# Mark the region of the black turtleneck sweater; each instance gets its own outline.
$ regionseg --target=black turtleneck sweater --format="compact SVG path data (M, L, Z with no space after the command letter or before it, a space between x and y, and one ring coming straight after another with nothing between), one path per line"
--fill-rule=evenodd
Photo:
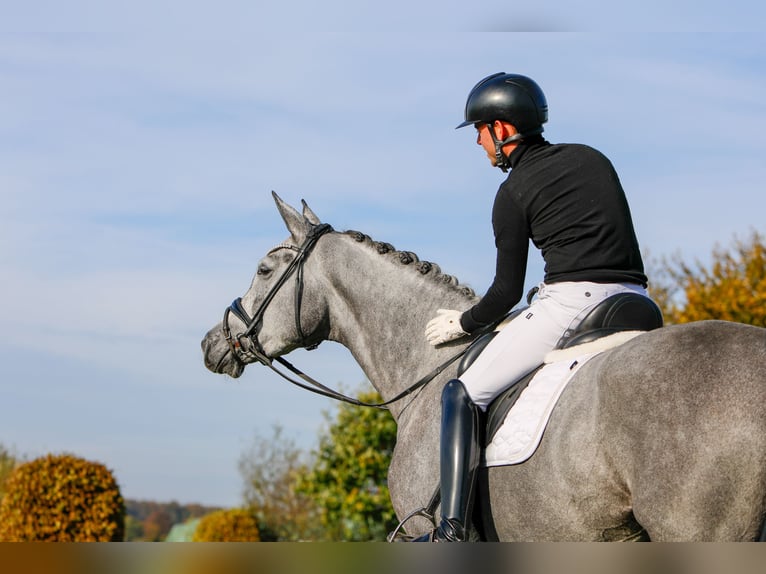
M522 297L530 239L541 252L545 263L544 282L585 281L600 283L628 282L646 286L647 280L627 201L618 177L610 161L595 149L579 144L551 144L539 136L520 144L510 155L511 171L497 192L492 213L492 220L497 250L496 274L492 284L481 301L462 315L461 324L464 330L470 333L500 317L512 308Z

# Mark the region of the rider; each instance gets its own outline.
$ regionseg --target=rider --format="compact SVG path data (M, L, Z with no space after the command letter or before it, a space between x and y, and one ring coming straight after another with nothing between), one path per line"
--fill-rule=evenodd
M456 128L472 125L477 131L477 143L484 148L492 165L509 174L496 193L492 215L497 254L495 278L484 297L466 312L440 309L426 327L426 338L433 345L440 345L471 333L505 315L522 297L530 239L545 259L545 276L529 309L512 320L491 342L460 378L450 381L443 390L440 457L442 519L437 529L418 540L461 541L467 538L476 472L480 462L479 409L486 410L491 401L514 381L537 367L567 329L574 327L579 317L609 296L625 291L646 295L647 280L626 197L612 163L597 150L580 144L551 144L541 136L548 114L546 98L537 83L523 75L499 73L484 78L469 93L465 109L465 121Z

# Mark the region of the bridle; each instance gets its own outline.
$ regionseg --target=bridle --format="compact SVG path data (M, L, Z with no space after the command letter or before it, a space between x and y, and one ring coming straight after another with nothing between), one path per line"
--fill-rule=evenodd
M266 295L251 318L243 307L241 297L236 298L225 311L222 326L223 333L231 352L236 359L244 365L256 361L268 366L272 364L272 358L267 355L258 339L258 331L262 323L265 312L275 296L281 288L293 274L297 272L295 292L295 325L303 346L307 347L307 340L301 324L301 309L303 290L303 268L310 252L321 236L333 230L329 224L320 224L311 227L302 245L298 247L288 244L282 244L269 251L269 254L281 249L290 249L297 253ZM245 325L245 330L233 337L229 323L229 318L232 313L240 319Z
M367 403L345 395L325 386L295 367L281 356L271 357L266 353L258 339L258 332L263 320L264 313L280 289L294 273L297 273L295 291L295 325L303 347L309 350L316 348L318 344L309 345L300 321L303 290L303 267L314 246L321 237L334 229L331 225L322 223L311 227L302 245L298 247L287 244L278 245L268 253L281 249L289 249L295 251L296 255L266 295L251 318L243 307L241 297L235 299L225 311L222 324L222 331L233 357L243 366L253 362L258 362L270 368L286 380L308 391L338 400L360 406L384 408L426 385L465 353L465 348L456 353L412 385L391 399L381 403ZM245 325L245 330L233 336L229 322L229 318L232 313ZM282 372L273 365L274 360L308 383L308 385L294 379ZM225 353L219 361L219 366L226 356Z

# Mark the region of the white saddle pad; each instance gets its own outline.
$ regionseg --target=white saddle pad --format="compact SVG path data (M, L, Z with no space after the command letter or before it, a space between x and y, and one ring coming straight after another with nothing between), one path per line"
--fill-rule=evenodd
M520 464L532 456L539 444L551 414L560 396L575 373L594 356L609 348L613 348L637 336L641 332L631 331L621 333L563 351L553 351L546 359L546 365L537 373L506 416L505 420L485 450L484 461L485 466L498 466Z

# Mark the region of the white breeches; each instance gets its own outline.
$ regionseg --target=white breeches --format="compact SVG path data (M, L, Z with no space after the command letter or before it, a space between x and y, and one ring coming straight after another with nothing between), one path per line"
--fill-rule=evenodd
M484 411L492 400L513 382L542 363L545 356L556 344L567 329L574 328L587 312L609 296L623 292L633 292L647 296L647 292L642 286L635 284L603 284L587 282L563 282L546 285L541 284L536 298L527 309L511 321L501 330L460 378L474 403Z

